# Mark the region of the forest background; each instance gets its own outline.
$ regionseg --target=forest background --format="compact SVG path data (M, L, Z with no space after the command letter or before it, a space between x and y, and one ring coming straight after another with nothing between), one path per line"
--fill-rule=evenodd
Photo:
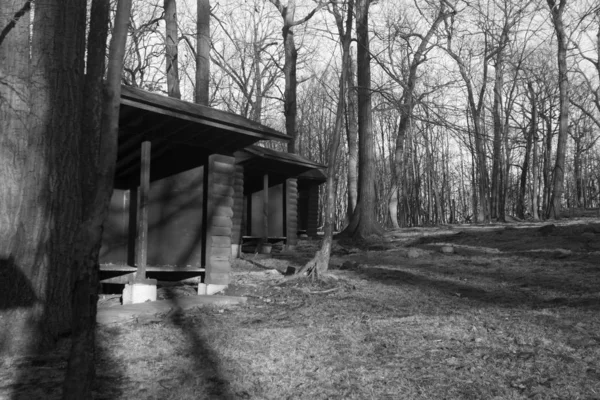
M600 118L599 76L600 12L596 2L585 0L554 6L557 16L560 9L562 36L557 40L555 18L546 1L477 0L468 2L380 0L369 5L371 76L372 127L375 140L375 199L377 219L387 227L463 222L505 221L507 215L523 219L544 219L556 216L555 208L598 207L600 182L599 156ZM275 0L219 1L211 1L209 105L242 115L295 136L295 152L320 163L329 164L328 148L335 126L338 85L342 59L333 3L297 0L292 11L294 46L297 51L297 114L292 133L286 125L285 43L282 38L284 20ZM140 0L133 3L123 83L167 94L164 12L163 2ZM343 230L356 203L358 156L356 104L356 42L351 47L352 64L344 116L344 132L334 184L337 195L334 216L334 230ZM197 3L177 1L177 54L181 99L192 100L195 94ZM561 40L565 49L566 76L562 76L557 62ZM561 113L567 113L568 127L561 140ZM566 80L566 100L561 100L561 83Z

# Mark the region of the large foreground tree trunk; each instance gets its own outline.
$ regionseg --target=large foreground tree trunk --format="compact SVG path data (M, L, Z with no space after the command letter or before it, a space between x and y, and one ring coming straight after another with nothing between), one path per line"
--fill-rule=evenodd
M59 335L70 331L72 318L71 298L78 231L81 218L81 192L79 184L79 152L83 95L82 87L85 35L85 2L47 1L36 1L34 22L30 28L29 12L23 13L0 45L2 77L14 81L14 86L0 84L0 183L0 286L1 300L0 311L0 347L4 351L21 353L52 345ZM24 1L2 1L0 5L0 18L17 15L22 8ZM1 26L6 26L9 20L3 20Z

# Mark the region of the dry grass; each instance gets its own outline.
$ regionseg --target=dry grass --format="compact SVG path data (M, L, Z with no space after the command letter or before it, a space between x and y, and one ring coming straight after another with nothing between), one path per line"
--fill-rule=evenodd
M443 255L434 249L439 238L421 231L416 234L429 239L417 241L422 251L417 258L407 258L407 249L393 242L366 243L364 248L354 249L347 244L337 245L330 278L323 282L289 281L255 264L285 270L288 265L300 265L312 255L316 244L309 242L295 254L283 254L274 259L255 258L253 263L238 261L229 294L249 296L247 305L199 309L183 314L164 315L150 322L122 324L98 329L99 356L96 399L547 399L600 399L600 262L587 257L586 249L566 255L510 252L507 240L495 241L480 232L467 232L453 237L444 232L443 243L460 243L481 249L480 253ZM543 248L545 236L529 236ZM501 247L495 254L482 250ZM600 244L600 231L594 238Z

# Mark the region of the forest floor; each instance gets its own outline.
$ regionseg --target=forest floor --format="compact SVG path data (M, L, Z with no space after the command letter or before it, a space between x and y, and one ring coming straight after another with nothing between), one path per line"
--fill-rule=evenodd
M250 255L234 264L232 283L224 294L249 298L241 305L198 308L184 313L172 312L141 320L99 327L95 399L573 399L600 399L600 221L590 219L540 223L517 223L482 226L469 225L403 229L388 232L384 239L357 245L337 240L328 276L317 283L306 279L286 280L282 274L290 266L300 267L313 256L319 242L306 240L300 242L297 251L266 256ZM0 361L0 399L58 398L64 351L33 359ZM195 294L192 286L161 288L162 295L177 304L178 297Z

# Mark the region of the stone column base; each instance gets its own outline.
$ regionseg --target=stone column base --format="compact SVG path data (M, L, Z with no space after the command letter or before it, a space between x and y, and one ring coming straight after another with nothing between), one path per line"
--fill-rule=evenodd
M223 291L228 285L209 284L203 283L199 283L198 286L198 295L212 295L219 292Z
M128 304L132 304L143 303L147 301L157 301L157 286L155 280L146 280L151 282L145 283L138 283L126 284L124 288L122 297L124 305Z
M231 247L231 254L233 258L239 258L240 256L240 247L242 247L238 244L232 244Z

